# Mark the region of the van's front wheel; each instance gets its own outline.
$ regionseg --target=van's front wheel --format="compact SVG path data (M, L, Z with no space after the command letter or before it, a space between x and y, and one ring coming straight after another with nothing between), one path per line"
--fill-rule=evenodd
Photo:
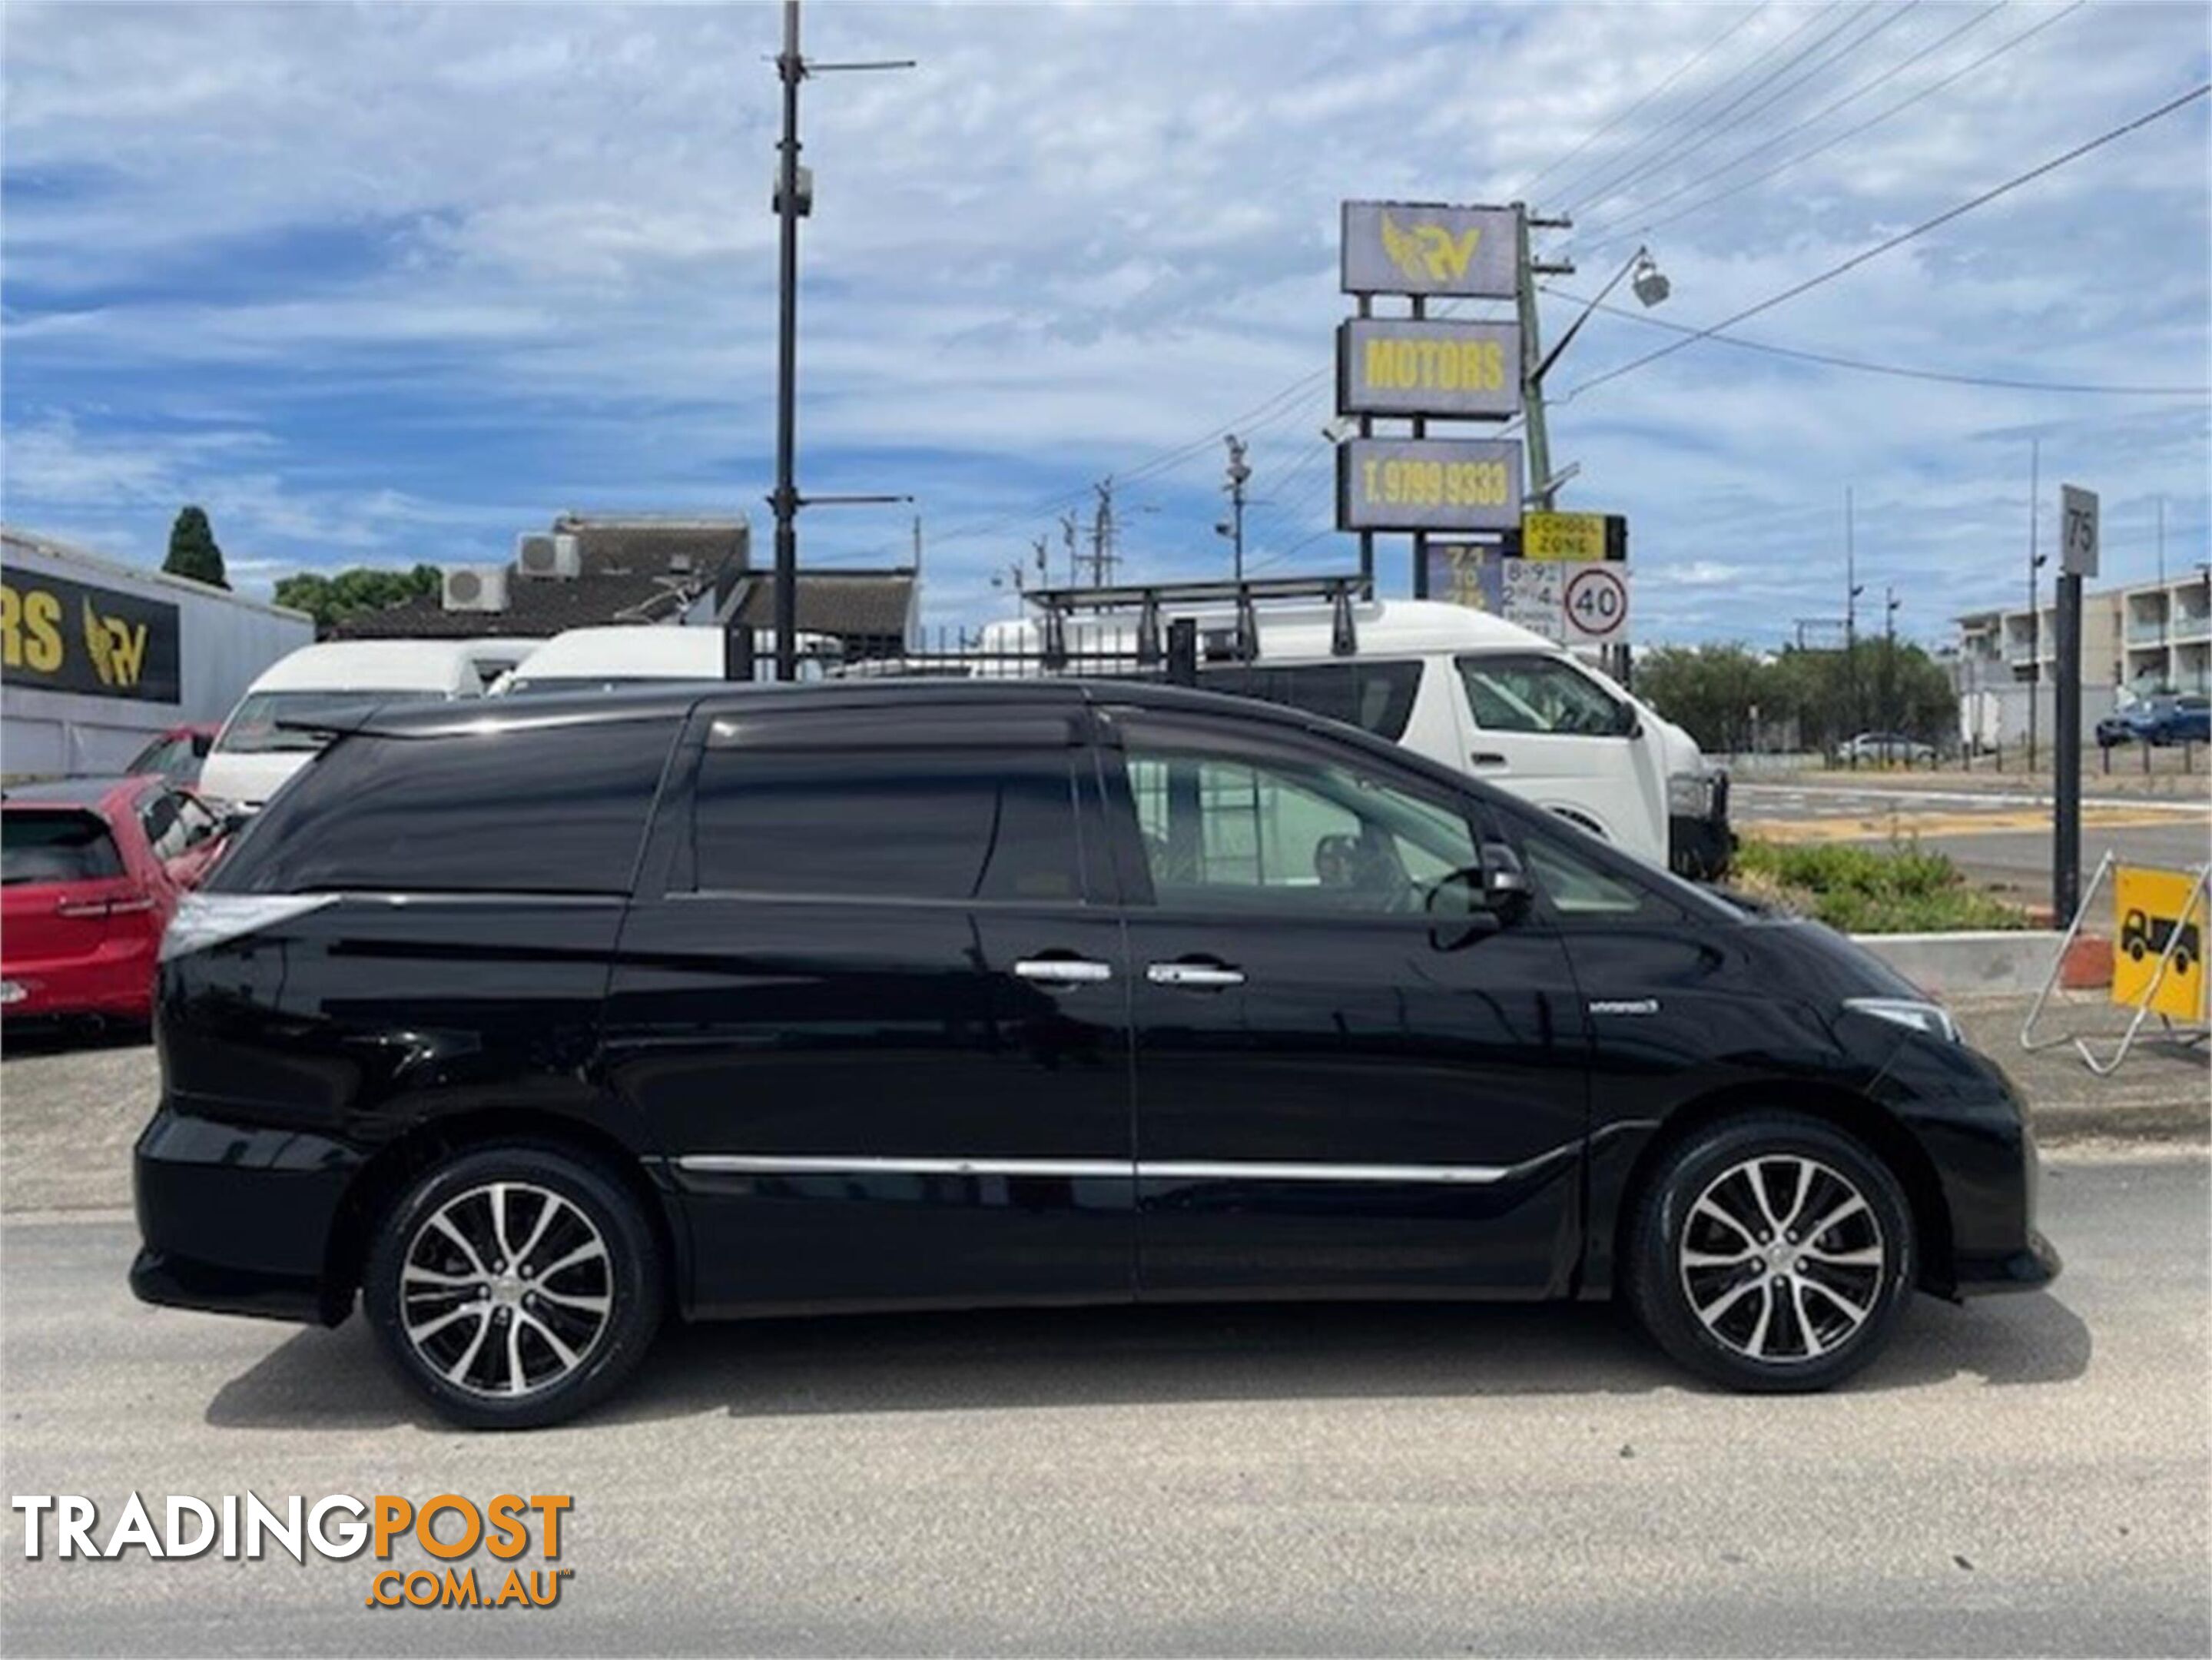
M638 1206L614 1179L589 1162L550 1148L516 1144L472 1150L419 1177L386 1213L364 1272L364 1307L389 1359L450 1420L476 1428L519 1428L548 1425L586 1410L618 1387L639 1363L660 1324L662 1270L655 1236Z

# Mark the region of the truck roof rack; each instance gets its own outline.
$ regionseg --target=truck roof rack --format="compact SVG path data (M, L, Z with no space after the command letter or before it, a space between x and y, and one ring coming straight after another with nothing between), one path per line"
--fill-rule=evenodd
M1066 656L1065 624L1073 615L1133 609L1139 610L1137 655L1139 665L1157 664L1164 657L1160 616L1163 606L1233 602L1237 619L1233 639L1206 641L1206 656L1213 660L1254 661L1259 657L1258 602L1319 599L1332 605L1332 654L1349 657L1358 653L1352 602L1367 593L1367 578L1354 574L1219 580L1033 589L1024 596L1042 611L1047 660Z

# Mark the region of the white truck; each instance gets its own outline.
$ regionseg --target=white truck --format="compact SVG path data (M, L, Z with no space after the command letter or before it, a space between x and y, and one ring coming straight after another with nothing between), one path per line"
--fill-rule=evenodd
M1453 605L1413 600L1301 598L1297 580L1244 585L1260 600L1282 592L1289 603L1177 603L1176 594L1231 590L1231 584L1167 585L1155 589L1102 590L1044 617L987 624L975 654L980 673L1064 654L1068 672L1083 672L1085 661L1157 657L1168 625L1187 617L1197 626L1199 686L1283 702L1363 728L1547 808L1607 841L1685 875L1710 879L1724 873L1732 851L1726 775L1711 767L1691 736L1558 644L1504 619ZM1052 608L1073 590L1047 597Z
M279 718L313 705L359 697L390 701L441 701L482 696L492 683L528 659L544 642L533 638L491 637L459 640L380 640L323 642L301 648L277 661L254 680L229 714L201 769L200 793L238 806L258 808L321 749L324 740L312 731L277 725Z
M513 696L574 690L600 690L652 682L726 679L725 631L719 627L637 624L587 626L568 630L546 641L527 662L493 689L496 695ZM802 632L797 639L802 678L817 678L842 660L842 643L832 636ZM753 678L773 678L775 646L771 630L755 629Z

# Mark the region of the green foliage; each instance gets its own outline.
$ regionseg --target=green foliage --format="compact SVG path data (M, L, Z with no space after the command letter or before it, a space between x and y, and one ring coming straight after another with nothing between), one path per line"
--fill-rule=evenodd
M282 578L275 585L273 597L276 604L305 611L314 617L319 628L326 628L349 617L403 604L413 599L435 597L441 590L441 572L435 565L418 564L408 570L356 568L330 575L308 571Z
M198 505L187 505L179 511L173 525L162 571L225 589L228 588L222 553L215 538L207 514Z
M1956 739L1957 700L1949 676L1917 646L1879 638L1858 641L1852 652L1785 650L1765 660L1740 645L1657 648L1640 657L1636 666L1636 689L1663 714L1683 727L1706 749L1731 752L1753 747L1752 708L1758 708L1758 731L1770 734L1795 727L1796 742L1805 748L1832 749L1861 730L1895 731L1942 747Z
M1946 854L1921 849L1916 842L1893 842L1886 848L1841 843L1778 843L1753 840L1740 848L1733 879L1745 892L1850 933L1897 933L2027 928L2031 921L2024 911L1969 885Z

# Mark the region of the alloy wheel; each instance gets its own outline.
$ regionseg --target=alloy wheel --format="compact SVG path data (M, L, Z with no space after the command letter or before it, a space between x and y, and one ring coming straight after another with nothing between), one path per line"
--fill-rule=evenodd
M1680 1282L1689 1307L1709 1335L1734 1353L1766 1365L1813 1362L1834 1353L1863 1329L1879 1304L1888 1254L1875 1213L1856 1186L1826 1163L1798 1154L1767 1154L1740 1161L1708 1184L1690 1208L1678 1248Z
M472 1187L447 1201L417 1229L406 1251L400 1275L400 1326L421 1362L449 1383L473 1394L510 1400L544 1390L574 1374L607 1330L613 1304L612 1262L600 1230L578 1205L549 1187L507 1180Z

